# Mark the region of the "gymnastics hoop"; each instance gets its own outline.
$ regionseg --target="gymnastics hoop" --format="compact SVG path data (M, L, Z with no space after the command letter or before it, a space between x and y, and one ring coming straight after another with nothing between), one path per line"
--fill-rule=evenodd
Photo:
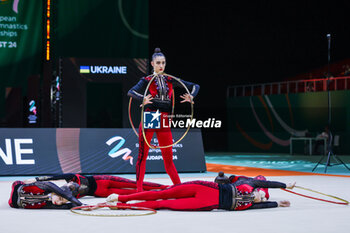
M306 188L299 186L295 186L295 188L297 188L305 190L319 194L325 196L336 199L342 201L342 202L331 201L329 200L318 198L302 194L292 191L285 189L281 189L287 192L291 193L308 198L320 201L336 204L345 205L349 205L349 203L348 201L338 197L332 195L326 194L321 192Z
M73 213L86 216L90 216L111 217L122 217L139 216L143 216L155 214L158 212L155 210L150 208L133 206L120 205L114 206L116 205L110 205L106 203L100 203L96 205L80 206L74 207L69 210ZM105 210L114 214L102 214L97 211L93 211L102 208L108 208L111 210ZM123 213L116 210L133 210L135 213ZM141 213L136 213L136 210L137 211L146 211Z
M132 97L130 97L129 102L128 111L129 121L134 132L137 137L139 137L139 135L133 123L131 115L131 111ZM172 115L174 115L175 98L175 92L173 89L172 96Z
M164 146L154 146L149 143L146 138L145 131L143 125L144 105L144 101L142 101L141 119L141 123L142 135L145 141L149 148L154 149L159 149L172 147L180 142L187 134L190 128L190 123L188 126L184 134L175 142L171 144ZM162 73L163 74L172 78L179 82L185 89L190 96L190 93L188 89L185 85L180 79L168 74ZM146 95L151 83L159 74L154 74L156 75L153 75L146 88L144 94L144 99ZM193 103L192 101L190 102L191 106L191 121L192 121L194 113Z

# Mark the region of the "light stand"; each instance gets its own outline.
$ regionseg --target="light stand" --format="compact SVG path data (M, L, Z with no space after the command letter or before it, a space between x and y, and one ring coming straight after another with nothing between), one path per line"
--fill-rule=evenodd
M343 164L349 171L350 169L340 158L339 158L334 154L333 149L333 135L331 131L331 105L330 84L330 59L331 39L331 35L327 33L328 47L328 62L327 67L328 65L327 80L328 101L328 135L329 133L327 148L328 154L327 158L326 163L321 163L321 162L326 156L327 155L323 155L316 165L312 170L313 171L316 169L319 164L325 165L325 169L324 171L326 174L328 166L332 166L339 165ZM332 164L331 162L331 158L332 156L337 163Z

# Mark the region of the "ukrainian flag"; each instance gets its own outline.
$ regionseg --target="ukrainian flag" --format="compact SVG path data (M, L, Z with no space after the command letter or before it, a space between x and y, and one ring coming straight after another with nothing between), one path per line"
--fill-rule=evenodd
M80 73L90 73L90 67L88 66L80 66Z

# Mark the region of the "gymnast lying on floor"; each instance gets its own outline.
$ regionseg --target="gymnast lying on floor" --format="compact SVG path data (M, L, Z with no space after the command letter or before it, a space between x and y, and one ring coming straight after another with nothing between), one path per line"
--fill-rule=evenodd
M108 203L116 205L145 207L155 209L166 209L184 211L195 211L219 209L230 210L239 210L254 209L279 207L290 207L290 201L267 201L269 195L266 188L286 188L291 189L295 187L295 182L287 185L283 183L275 181L268 181L262 176L252 178L241 176L232 176L229 181L220 183L204 181L192 181L172 186L166 189L158 191L146 191L127 195L111 194L107 199ZM137 200L144 201L130 204L126 202Z

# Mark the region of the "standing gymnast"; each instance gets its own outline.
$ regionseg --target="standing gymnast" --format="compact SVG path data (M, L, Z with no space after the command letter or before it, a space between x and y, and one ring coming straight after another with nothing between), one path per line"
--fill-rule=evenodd
M161 114L161 119L167 119L168 114L171 112L171 100L173 92L173 87L177 86L181 86L178 82L169 76L163 74L166 64L166 60L164 55L159 48L155 48L155 52L152 56L152 60L151 64L153 67L154 71L153 75L141 78L141 80L133 87L129 90L128 95L129 96L140 101L143 101L145 112L154 112L159 111ZM160 146L164 146L171 145L173 142L171 131L169 127L164 127L161 125L159 129L144 129L146 139L148 143L145 143L142 131L142 121L139 127L139 149L138 158L136 166L137 191L143 191L143 183L146 167L146 160L148 155L150 143L154 133L156 133L158 140ZM174 184L178 184L181 183L180 179L173 161L172 147L168 147L166 148L161 148L162 155L164 162L165 169ZM199 85L189 82L181 80L188 89L190 94L187 93L180 96L183 100L181 102L193 102L193 98L198 94L199 89ZM150 85L147 95L144 97L144 92L149 82L155 74L156 77Z
M172 186L167 189L159 191L148 191L127 195L122 195L112 194L107 198L107 202L123 202L116 205L122 205L144 207L155 209L165 209L185 211L195 211L219 209L230 210L239 210L265 208L282 207L290 207L290 201L281 201L277 202L271 201L262 201L260 193L257 189L260 188L287 188L292 189L295 185L295 183L287 185L283 183L274 181L268 181L256 179L242 179L238 182L225 184L219 184L214 182L198 181L187 182ZM124 204L127 202L133 200L143 200L144 202L129 204Z
M78 192L76 196L79 198L86 195L90 196L101 197L106 197L112 193L123 194L131 194L136 192L136 182L132 180L116 176L106 175L102 175L84 176L80 174L68 173L51 176L39 176L34 179L30 179L23 182L29 184L38 181L60 180L63 179L67 182L72 182L77 183L79 187ZM148 182L143 182L143 190L163 190L169 186L156 183Z

